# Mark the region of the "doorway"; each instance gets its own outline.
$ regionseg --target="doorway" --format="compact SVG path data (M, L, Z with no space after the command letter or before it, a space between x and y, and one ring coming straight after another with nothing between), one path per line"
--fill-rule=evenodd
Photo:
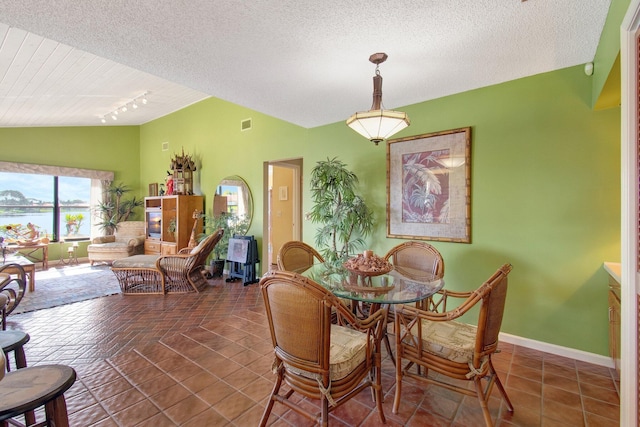
M274 269L276 264L278 252L283 243L292 240L300 240L302 235L302 197L301 193L302 185L301 181L303 159L293 159L264 162L264 186L263 190L264 194L263 234L266 238L266 242L262 244L263 250L262 258L265 262L266 270Z

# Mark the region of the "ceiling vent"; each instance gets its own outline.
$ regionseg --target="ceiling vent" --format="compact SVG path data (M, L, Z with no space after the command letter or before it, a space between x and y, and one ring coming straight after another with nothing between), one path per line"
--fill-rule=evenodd
M251 130L252 126L252 119L250 118L241 121L241 131L244 131Z

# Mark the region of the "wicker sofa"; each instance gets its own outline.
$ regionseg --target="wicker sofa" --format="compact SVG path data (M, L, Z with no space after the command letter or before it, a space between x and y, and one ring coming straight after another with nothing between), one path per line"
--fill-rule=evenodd
M126 221L118 224L117 229L114 235L97 237L93 239L92 243L87 247L88 256L91 266L96 262L106 262L110 263L116 260L138 254L144 253L145 230L145 225L144 221Z

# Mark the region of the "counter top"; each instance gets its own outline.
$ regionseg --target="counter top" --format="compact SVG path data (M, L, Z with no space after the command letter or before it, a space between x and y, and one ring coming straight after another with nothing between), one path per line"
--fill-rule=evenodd
M619 283L621 283L621 264L619 263L609 262L605 262L604 265L605 270Z

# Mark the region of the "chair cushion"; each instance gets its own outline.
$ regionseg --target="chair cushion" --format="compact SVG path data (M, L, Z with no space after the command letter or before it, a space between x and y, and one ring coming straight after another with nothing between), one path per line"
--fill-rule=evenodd
M331 329L330 364L330 378L333 380L338 380L347 376L357 366L364 361L366 354L366 334L346 327L336 325L332 325ZM299 375L309 378L316 378L315 374L298 369L286 364L289 370Z
M465 323L453 321L434 321L422 320L422 340L424 348L428 352L457 363L465 363L472 362L473 358L476 336L476 327ZM414 325L410 332L415 336L417 333L417 325Z
M335 380L343 378L365 360L366 354L367 334L345 327L336 325L332 325L331 329L330 364L330 377Z
M207 238L203 238L195 247L193 247L189 253L192 254L196 254L204 245L206 243L208 239Z
M154 269L156 262L160 255L135 255L130 257L119 259L113 262L112 267L115 268L145 268Z

